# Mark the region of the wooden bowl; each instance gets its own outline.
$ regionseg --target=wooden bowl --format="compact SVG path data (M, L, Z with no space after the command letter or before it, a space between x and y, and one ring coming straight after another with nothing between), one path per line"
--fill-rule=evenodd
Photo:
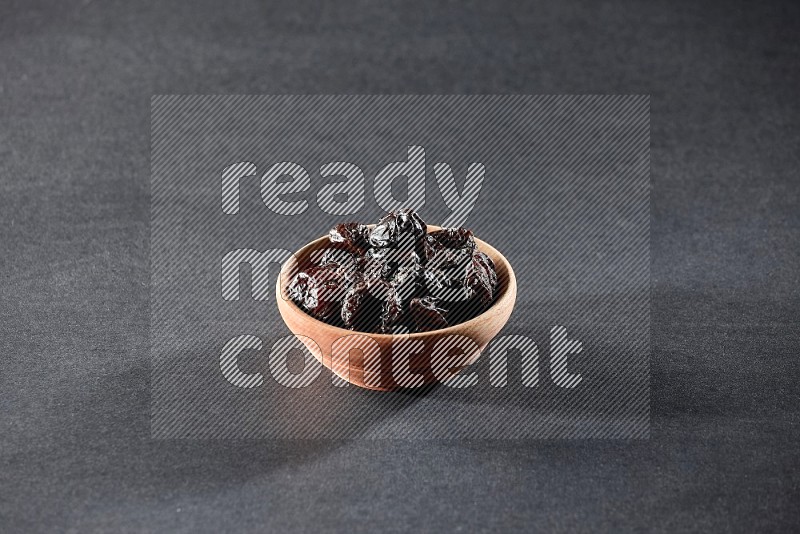
M477 360L485 347L501 330L509 318L515 303L517 286L513 269L504 256L488 244L476 238L478 249L489 256L494 263L498 277L498 293L491 307L471 320L442 329L426 332L400 335L357 332L331 325L316 319L301 309L288 297L286 289L294 274L311 265L311 253L331 246L328 237L324 236L306 245L284 263L276 284L276 299L281 316L288 327L321 363L342 379L364 388L387 391L407 387L417 387L445 380ZM439 227L428 225L428 231L436 231Z

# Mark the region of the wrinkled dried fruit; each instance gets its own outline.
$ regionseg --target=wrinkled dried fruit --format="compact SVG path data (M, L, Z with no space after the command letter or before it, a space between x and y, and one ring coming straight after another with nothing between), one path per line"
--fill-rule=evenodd
M295 275L288 289L290 297L309 314L331 324L342 324L351 330L397 334L428 331L443 328L474 317L490 306L496 295L498 281L494 266L490 258L478 250L472 232L463 228L445 228L427 234L427 225L412 209L402 209L386 214L373 229L359 223L342 223L330 230L329 237L332 247L313 258L319 263Z
M337 225L329 231L329 239L332 243L337 244L354 254L361 255L369 248L369 230L366 225L350 222L352 223L343 223Z
M289 296L313 316L319 319L325 320L334 315L339 309L346 290L345 281L334 264L316 266L301 272L296 276L288 288Z
M410 313L418 331L420 332L433 330L447 327L448 324L444 316L445 310L438 307L435 299L429 296L412 299L410 303Z
M466 248L472 251L475 247L474 237L472 231L462 228L443 228L443 229L429 233L426 238L434 250L445 248L455 249Z
M470 263L467 269L466 283L465 285L475 292L483 306L488 306L492 301L497 283L497 278L495 269L492 260L483 253L476 251L473 255Z
M397 247L400 243L403 237L410 236L414 241L423 239L427 231L427 226L421 218L412 209L402 209L388 214L381 219L372 230L369 235L369 241L372 246L379 247Z
M362 279L358 279L349 287L344 296L341 308L341 319L346 327L353 327L356 323L359 317L359 312L363 310L362 303L367 294L367 283Z

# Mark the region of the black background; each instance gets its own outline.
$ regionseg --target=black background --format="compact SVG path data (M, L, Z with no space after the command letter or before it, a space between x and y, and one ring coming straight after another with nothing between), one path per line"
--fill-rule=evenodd
M500 530L790 530L799 522L798 367L799 164L800 8L789 3L618 2L351 4L203 2L181 4L84 1L3 2L0 9L0 216L2 223L0 333L0 527L5 531L171 531ZM148 340L148 207L150 95L158 93L643 93L651 95L652 185L652 429L650 441L386 441L382 442L150 441Z

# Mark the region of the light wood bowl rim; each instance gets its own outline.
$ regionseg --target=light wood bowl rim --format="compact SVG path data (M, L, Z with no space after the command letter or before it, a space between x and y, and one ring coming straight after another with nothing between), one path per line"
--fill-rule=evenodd
M370 336L376 340L389 342L393 339L401 338L406 339L422 339L431 337L465 332L477 328L486 320L486 316L500 313L509 308L513 308L516 298L517 286L515 274L511 265L503 254L486 242L475 236L476 245L480 251L486 254L496 263L498 258L507 274L507 279L492 305L477 316L467 321L451 325L446 328L407 334L388 334L367 332L342 328L319 320L302 310L288 295L286 289L290 280L284 281L287 273L292 272L293 262L298 264L299 258L305 257L310 250L318 247L328 240L329 236L325 235L310 242L303 246L284 262L276 282L276 296L283 304L287 312L299 315L312 324L326 330L340 332L342 337L359 334ZM427 225L428 232L439 230L441 226Z

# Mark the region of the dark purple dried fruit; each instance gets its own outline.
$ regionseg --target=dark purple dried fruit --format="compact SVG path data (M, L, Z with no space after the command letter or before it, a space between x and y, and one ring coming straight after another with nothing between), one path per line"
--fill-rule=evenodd
M444 270L449 269L464 269L469 262L475 249L474 237L471 231L463 228L445 228L427 235L426 240L429 246L427 250L428 267Z
M446 312L437 306L437 302L433 297L416 298L412 299L409 306L411 316L416 326L417 331L421 332L445 328L448 324L444 316Z
M322 250L319 265L336 269L339 274L345 278L347 283L351 283L359 272L357 261L358 257L343 249L330 248Z
M288 288L288 295L313 316L319 319L328 319L338 311L346 290L343 277L333 264L322 266L315 266L298 273Z
M398 247L402 238L408 236L415 242L423 239L427 231L427 226L423 220L411 209L401 209L396 211L391 212L382 218L371 231L369 235L369 242L372 246L381 248L388 247Z
M399 322L403 314L403 303L399 293L395 287L392 286L382 307L380 331L383 333L390 333L392 329L392 326Z
M443 229L429 233L426 239L434 250L439 250L443 248L457 249L466 248L472 251L475 247L474 236L471 230L460 228L443 228Z
M476 250L472 257L470 264L467 269L466 286L476 293L483 307L487 307L492 302L497 284L497 277L493 262L487 255Z
M399 267L391 279L391 283L397 292L398 296L403 302L407 302L421 291L422 287L420 274L421 269L418 263Z
M362 255L369 247L369 228L365 225L352 222L337 225L329 231L329 240L333 243L341 246L353 254Z
M473 318L491 305L497 290L497 276L491 259L477 250L472 232L463 228L446 228L427 234L427 224L411 209L402 209L385 215L371 231L367 226L356 223L339 224L330 231L329 238L333 247L318 255L320 264L300 272L289 285L289 296L311 315L332 324L341 324L353 330L396 334L437 329Z
M346 327L350 328L354 326L358 320L360 312L363 311L362 303L368 294L368 290L366 282L362 279L358 279L349 287L344 296L341 308L341 317L342 321Z
M466 285L466 270L462 269L456 273L448 272L433 268L425 268L423 277L426 293L440 301L450 306L464 302L470 299L474 293L472 289Z

